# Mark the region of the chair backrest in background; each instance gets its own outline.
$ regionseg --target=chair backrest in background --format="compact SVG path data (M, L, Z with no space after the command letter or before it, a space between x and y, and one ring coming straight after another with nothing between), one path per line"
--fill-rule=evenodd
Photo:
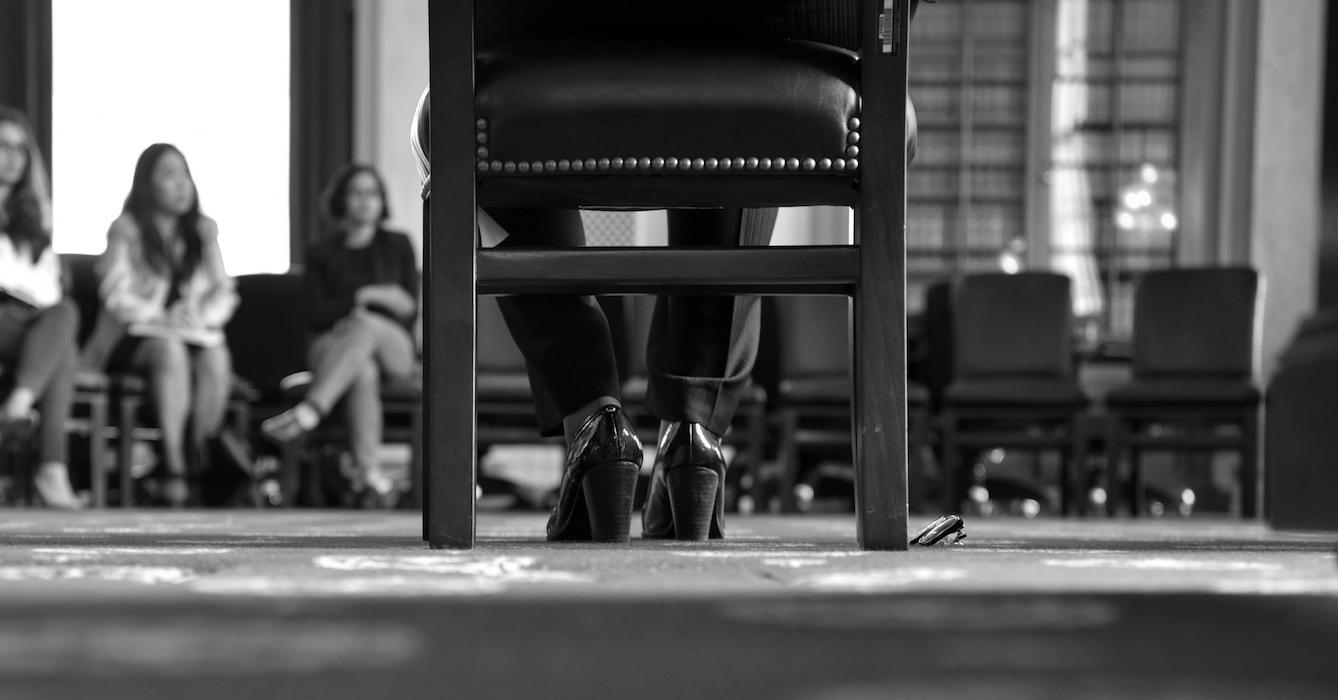
M1248 376L1252 373L1256 351L1256 312L1260 278L1255 270L1242 267L1176 269L1147 272L1139 279L1135 294L1134 319L1134 372L1141 377L1164 375Z
M779 326L777 336L780 347L781 379L809 375L847 375L850 366L849 331L849 301L846 297L822 296L785 296L776 299Z
M308 369L306 355L310 334L302 276L297 274L250 274L236 277L239 304L225 331L235 373L252 383L265 399L279 396L279 381L290 374Z
M101 307L98 291L98 281L96 266L99 256L84 254L62 254L61 258L65 274L65 290L78 309L80 316L80 329L78 335L78 341L81 347L91 334Z
M1068 276L1046 272L1028 272L1016 274L990 273L971 274L962 279L955 290L953 310L955 377L961 379L1003 376L1052 377L1073 377L1071 287Z

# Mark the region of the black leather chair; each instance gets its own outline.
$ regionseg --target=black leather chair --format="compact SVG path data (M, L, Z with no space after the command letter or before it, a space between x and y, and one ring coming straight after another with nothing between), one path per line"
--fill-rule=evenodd
M244 274L235 279L239 301L237 308L225 329L235 375L245 381L254 392L250 419L241 434L249 440L255 440L258 423L288 408L291 402L283 383L286 378L306 369L306 349L310 336L304 310L302 278L299 274ZM271 505L292 505L297 499L302 484L297 451L282 450L279 473L275 474L279 492L268 496Z
M1129 455L1128 502L1133 515L1143 511L1142 453L1151 450L1212 452L1227 449L1240 454L1241 515L1255 517L1259 501L1258 444L1258 408L1262 395L1253 377L1258 348L1257 303L1260 283L1257 272L1246 267L1172 269L1145 273L1136 284L1134 310L1133 381L1110 390L1105 399L1110 420L1107 461L1111 480L1116 479L1124 453ZM1113 513L1119 508L1119 491L1113 482L1108 489L1108 509Z
M1269 384L1265 400L1265 438L1266 518L1274 528L1338 531L1338 508L1334 508L1334 494L1338 494L1338 471L1332 457L1338 453L1338 431L1334 430L1334 416L1338 416L1338 308L1328 307L1302 323L1292 342L1282 354Z
M1073 484L1080 483L1085 461L1086 438L1082 417L1089 400L1076 381L1072 343L1072 309L1069 277L1054 273L1035 272L1018 274L988 273L966 275L953 290L952 312L954 372L942 396L941 429L943 460L943 507L951 512L958 509L964 498L965 457L992 447L1014 447L1031 450L1058 449L1064 457L1060 475L1059 509L1066 514L1073 499Z
M859 541L868 549L903 549L907 546L905 451L904 206L907 129L906 64L912 0L744 0L729 3L588 0L557 3L538 0L464 1L430 7L431 76L438 107L431 112L432 181L427 242L427 376L430 470L426 534L433 547L471 547L474 541L475 431L475 310L477 294L553 292L653 293L686 291L845 294L855 299L854 406ZM659 208L710 206L763 207L815 204L855 206L857 245L836 247L714 250L675 249L479 250L474 236L476 205Z

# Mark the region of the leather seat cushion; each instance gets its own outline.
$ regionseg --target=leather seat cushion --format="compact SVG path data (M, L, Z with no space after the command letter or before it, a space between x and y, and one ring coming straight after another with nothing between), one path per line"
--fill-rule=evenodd
M583 200L607 198L613 201L576 202L589 205L690 205L677 200L701 199L700 205L718 204L721 178L755 180L739 192L774 190L779 180L799 181L794 196L848 204L859 159L858 62L854 53L820 43L774 40L738 44L673 44L651 41L602 42L540 41L489 48L477 56L476 85L479 197L484 204L566 204L556 192L569 185ZM623 194L611 180L634 181ZM592 192L613 185L611 195Z
M955 381L945 389L944 401L947 406L971 406L1064 407L1068 406L1077 407L1085 405L1088 399L1076 382L1061 379L1041 378L966 379Z
M1222 405L1252 405L1260 402L1261 392L1246 378L1200 378L1178 379L1169 378L1155 379L1138 379L1112 389L1105 397L1106 404L1113 407L1130 406Z

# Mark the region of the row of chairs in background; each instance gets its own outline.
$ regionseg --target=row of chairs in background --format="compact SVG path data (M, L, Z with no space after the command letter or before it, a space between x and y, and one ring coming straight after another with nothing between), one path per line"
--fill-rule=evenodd
M139 376L79 367L74 380L74 397L71 414L66 421L66 431L72 438L71 452L76 464L85 460L89 467L86 473L74 468L71 474L76 486L87 487L93 507L103 507L113 500L125 507L134 506L142 494L136 480L152 467L153 457L136 446L154 442L160 436L147 409L146 383ZM77 341L81 347L91 334L100 306L95 266L97 255L66 254L61 256L65 272L67 292L80 312L81 324ZM33 458L33 444L7 446L9 464L5 469L16 492L5 500L30 501L33 495L27 463ZM237 381L229 399L227 429L229 435L245 436L251 424L250 408L255 398L255 392L246 381ZM115 481L109 478L114 470L119 474Z
M1257 437L1260 393L1253 381L1259 280L1255 271L1239 268L1170 270L1146 273L1137 287L1133 351L1119 363L1127 376L1108 391L1094 391L1080 383L1069 278L1055 273L978 274L930 286L914 344L907 400L911 507L958 511L991 481L976 458L1002 447L1055 453L1061 457L1054 507L1060 512L1085 511L1094 500L1108 512L1144 512L1143 456L1151 450L1234 451L1239 454L1239 512L1254 517L1258 498ZM854 473L850 463L848 309L846 299L825 297L767 297L763 305L763 332L754 385L742 401L727 443L735 448L727 486L730 502L740 509L805 510L822 484L836 479L849 507ZM507 334L492 299L479 300L479 440L481 445L535 441L524 363ZM600 297L619 344L615 347L624 376L624 399L646 443L653 442L657 423L645 408L645 341L652 301L646 297Z
M929 286L918 341L914 344L908 391L911 508L955 512L990 498L989 454L1003 448L1059 455L1058 469L1033 494L1057 490L1053 505L1060 513L1085 512L1095 504L1111 515L1125 508L1132 514L1146 513L1145 457L1150 451L1235 452L1238 456L1238 513L1254 518L1259 502L1258 442L1260 391L1254 380L1259 277L1248 268L1201 268L1147 272L1136 283L1133 351L1121 362L1123 379L1097 392L1080 381L1078 368L1084 357L1075 350L1070 279L1055 273L975 274ZM801 457L804 448L848 446L848 399L844 301L819 298L779 298L782 358L775 405L780 450L782 502L787 509L802 508L819 474Z
M911 504L918 509L958 510L984 481L975 457L1000 446L1060 454L1058 509L1065 513L1085 510L1093 484L1104 492L1106 511L1143 512L1142 455L1156 449L1233 450L1240 454L1240 513L1254 517L1259 497L1257 459L1259 388L1253 383L1258 276L1247 268L1150 271L1140 280L1135 297L1132 377L1095 402L1078 380L1068 277L1051 273L977 274L929 287L912 360L908 405ZM822 297L770 297L764 303L763 343L754 385L741 403L729 443L736 450L729 488L738 506L802 510L816 480L831 475L831 464L849 464L849 402L846 299ZM241 306L226 330L237 377L228 421L231 452L252 483L251 500L258 504L330 504L321 490L320 451L345 440L341 420L328 421L311 439L268 460L255 459L265 444L255 439L257 424L300 398L308 337L299 274L258 274L237 278ZM86 371L80 373L69 432L86 441L92 502L106 505L111 465L131 465L138 456L135 445L155 437L151 417L144 415L144 386L139 378ZM527 374L492 299L479 300L479 446L536 442ZM645 297L600 297L615 334L626 402L646 443L653 444L657 423L645 408L644 345L652 301ZM387 442L409 445L411 505L421 504L422 385L414 378L383 387ZM92 256L67 255L72 293L89 328L98 308ZM122 467L113 486L119 505L135 505L134 470ZM809 454L837 455L819 474ZM851 479L850 467L836 468L836 477Z

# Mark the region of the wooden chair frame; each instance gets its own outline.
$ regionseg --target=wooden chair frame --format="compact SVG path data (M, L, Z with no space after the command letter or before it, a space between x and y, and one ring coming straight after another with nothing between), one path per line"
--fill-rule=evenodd
M906 550L907 542L905 249L907 52L910 0L864 0L860 10L862 155L855 218L855 245L839 246L712 249L685 248L479 249L476 231L474 75L474 0L433 3L430 8L431 71L435 108L431 112L432 196L425 206L425 482L424 535L432 548L473 548L476 534L476 298L478 294L591 293L655 294L668 291L683 292L846 295L852 299L852 405L858 541L865 550Z

